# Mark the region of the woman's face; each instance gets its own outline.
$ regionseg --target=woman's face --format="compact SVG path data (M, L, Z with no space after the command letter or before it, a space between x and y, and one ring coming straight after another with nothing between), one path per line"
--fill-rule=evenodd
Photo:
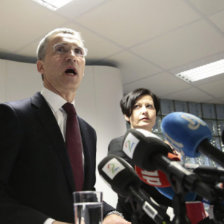
M156 111L152 97L149 95L144 95L137 100L134 106L132 113L130 117L125 116L125 119L130 122L131 128L139 128L144 129L150 131L152 131L152 129L156 122Z

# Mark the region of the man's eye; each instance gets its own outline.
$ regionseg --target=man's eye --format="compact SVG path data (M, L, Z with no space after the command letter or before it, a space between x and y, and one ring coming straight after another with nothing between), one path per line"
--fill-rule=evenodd
M84 51L80 48L75 48L74 50L76 55L83 56L84 56Z
M66 53L67 51L66 52L66 47L64 46L56 46L55 48L55 52L58 53Z

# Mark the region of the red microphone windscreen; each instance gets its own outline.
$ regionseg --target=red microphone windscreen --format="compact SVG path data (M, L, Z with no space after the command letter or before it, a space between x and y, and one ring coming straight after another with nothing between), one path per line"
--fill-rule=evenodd
M144 182L149 185L159 187L169 187L170 185L170 184L166 176L163 172L159 170L151 171L144 170L137 166L135 166L135 170L139 178Z
M139 178L144 182L149 185L157 187L169 187L170 185L169 181L168 180L166 174L165 174L160 170L150 171L144 170L137 166L135 166L135 170L138 175ZM176 153L168 153L167 157L173 161L180 161L181 159L180 154Z

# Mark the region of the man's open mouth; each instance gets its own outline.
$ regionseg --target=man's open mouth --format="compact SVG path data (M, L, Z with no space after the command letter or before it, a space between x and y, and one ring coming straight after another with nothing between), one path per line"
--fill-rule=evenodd
M77 73L75 69L69 68L70 69L66 69L65 73L68 74L72 74L76 75Z

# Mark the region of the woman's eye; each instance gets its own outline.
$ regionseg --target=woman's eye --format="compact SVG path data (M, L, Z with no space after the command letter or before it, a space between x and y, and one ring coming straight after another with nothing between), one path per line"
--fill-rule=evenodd
M147 108L153 109L154 108L153 105L149 104L148 106L147 104Z

